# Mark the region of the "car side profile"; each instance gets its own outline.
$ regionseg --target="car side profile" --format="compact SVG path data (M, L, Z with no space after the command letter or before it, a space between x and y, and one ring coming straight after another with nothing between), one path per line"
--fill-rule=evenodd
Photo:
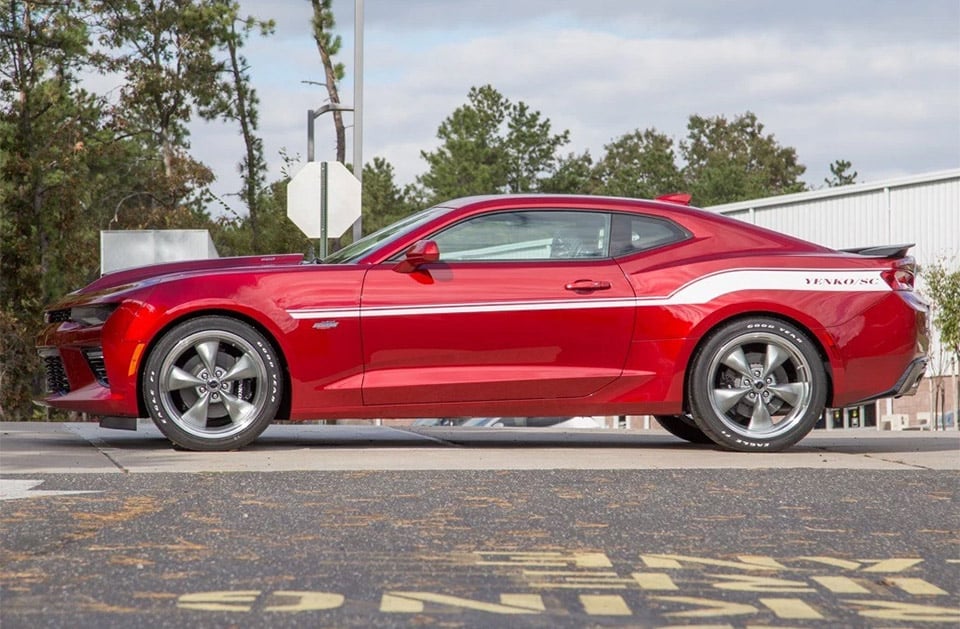
M106 427L135 427L135 418L149 416L174 444L192 450L231 450L251 443L274 419L654 415L667 430L687 440L743 451L781 451L805 437L826 408L914 393L926 367L927 307L913 290L914 264L907 245L838 251L685 205L676 196L654 201L569 195L503 195L457 199L414 214L313 263L297 254L169 263L110 273L48 307L37 345L46 367L48 390L41 400L53 407L101 416Z

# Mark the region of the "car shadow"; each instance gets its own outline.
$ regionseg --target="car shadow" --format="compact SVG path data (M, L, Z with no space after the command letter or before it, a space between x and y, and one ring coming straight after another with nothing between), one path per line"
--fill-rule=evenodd
M285 447L377 447L382 448L399 447L516 448L699 448L714 449L709 445L691 444L665 433L635 431L533 428L453 427L401 427L379 426L360 427L322 426L317 431L306 431L295 436L268 430L259 439L243 450Z
M545 448L648 448L653 449L674 448L688 450L692 448L715 449L711 445L691 444L663 432L592 429L579 429L464 427L423 427L360 425L290 424L273 424L254 442L241 449L246 452L316 448ZM97 447L132 451L171 448L170 442L150 423L140 422L137 431L118 431L106 429L85 430L85 438Z

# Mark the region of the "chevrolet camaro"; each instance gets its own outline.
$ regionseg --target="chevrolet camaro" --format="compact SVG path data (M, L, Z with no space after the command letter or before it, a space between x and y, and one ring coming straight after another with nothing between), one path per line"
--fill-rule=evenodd
M826 409L914 393L926 367L927 307L914 291L914 262L905 245L838 251L687 205L683 194L652 201L581 196L510 195L458 199L414 214L315 262L296 254L175 262L109 273L47 308L38 343L48 387L41 401L53 407L99 416L104 427L136 428L136 418L149 416L174 445L191 450L232 450L251 443L274 420L496 416L654 415L667 431L687 440L743 451L780 451L805 437Z

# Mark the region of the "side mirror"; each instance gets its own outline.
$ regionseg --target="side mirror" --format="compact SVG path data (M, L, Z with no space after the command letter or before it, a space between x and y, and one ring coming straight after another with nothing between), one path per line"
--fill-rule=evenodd
M411 273L424 264L434 263L439 261L439 248L436 242L431 240L421 240L413 244L405 253L405 258L394 267L395 271L403 273Z

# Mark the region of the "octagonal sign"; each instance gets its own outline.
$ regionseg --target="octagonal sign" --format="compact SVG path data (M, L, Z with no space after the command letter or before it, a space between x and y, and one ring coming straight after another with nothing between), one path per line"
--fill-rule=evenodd
M307 162L287 184L287 215L304 233L309 238L317 239L338 237L354 224L361 214L361 183L342 163L334 162Z

